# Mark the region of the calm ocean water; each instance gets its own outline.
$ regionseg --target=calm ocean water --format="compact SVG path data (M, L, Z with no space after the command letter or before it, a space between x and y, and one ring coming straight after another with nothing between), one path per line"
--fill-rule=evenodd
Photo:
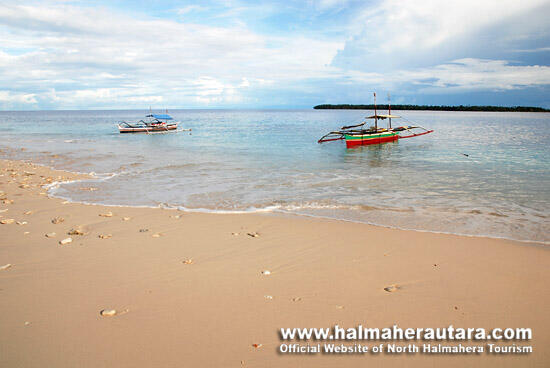
M253 211L280 211L364 222L400 228L508 238L550 243L550 113L427 112L399 111L395 113L436 131L432 134L382 145L347 149L342 141L317 145L316 140L327 132L359 121L371 111L310 110L171 110L170 114L193 133L144 135L140 134L119 134L115 126L118 120L132 121L142 119L147 111L84 111L0 112L0 130L2 137L0 157L31 160L57 168L98 174L98 179L91 182L66 184L51 190L53 194L76 201L111 204L181 207L192 210L230 212ZM99 189L93 192L80 189L91 186Z

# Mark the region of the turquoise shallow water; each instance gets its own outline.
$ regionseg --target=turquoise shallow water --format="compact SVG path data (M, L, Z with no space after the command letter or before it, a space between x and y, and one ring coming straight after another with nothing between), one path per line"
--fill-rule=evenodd
M230 212L251 211L280 211L371 223L400 228L497 237L550 243L550 113L423 112L415 111L395 112L436 132L432 134L382 145L347 150L343 141L317 145L316 140L330 130L361 121L371 111L316 110L174 110L168 112L185 127L194 129L191 133L144 135L118 133L114 124L120 120L140 120L147 111L88 111L0 112L1 157L27 159L58 168L99 174L95 182L64 184L51 193L77 201L111 204L182 207L190 210ZM82 191L83 186L98 187L97 191Z

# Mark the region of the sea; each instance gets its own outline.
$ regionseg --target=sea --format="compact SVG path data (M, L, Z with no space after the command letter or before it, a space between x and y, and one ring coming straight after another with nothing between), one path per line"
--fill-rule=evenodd
M292 214L345 220L402 229L510 239L550 245L550 113L397 111L405 119L394 119L393 125L420 125L435 131L431 134L384 144L347 149L343 141L318 144L317 140L327 132L360 122L374 112L362 110L308 110L168 110L181 127L193 131L164 134L119 134L115 124L120 121L138 121L148 114L148 110L100 111L56 111L0 112L0 158L30 160L53 168L93 174L93 179L63 184L49 189L51 195L77 202L118 205L177 208L189 211L221 213L253 213ZM82 190L91 187L98 190Z

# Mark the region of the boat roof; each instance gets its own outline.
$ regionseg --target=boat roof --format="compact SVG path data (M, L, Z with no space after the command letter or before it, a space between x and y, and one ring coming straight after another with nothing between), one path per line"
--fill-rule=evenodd
M401 116L393 115L374 115L366 117L368 119L373 119L378 118L378 119L395 118L401 118Z
M158 119L167 120L173 120L173 119L170 115L166 114L148 114L150 115L146 115L146 117L150 117Z

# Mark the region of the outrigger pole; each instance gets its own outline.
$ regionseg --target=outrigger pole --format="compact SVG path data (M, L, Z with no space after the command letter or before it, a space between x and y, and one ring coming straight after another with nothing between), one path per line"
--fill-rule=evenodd
M377 116L376 101L376 94L374 91L373 95L374 93L374 103L375 119L375 127L376 131L378 130L377 123L377 118L378 120Z
M392 127L391 124L391 99L389 91L388 93L388 115L390 116L389 119L389 129L393 128Z

